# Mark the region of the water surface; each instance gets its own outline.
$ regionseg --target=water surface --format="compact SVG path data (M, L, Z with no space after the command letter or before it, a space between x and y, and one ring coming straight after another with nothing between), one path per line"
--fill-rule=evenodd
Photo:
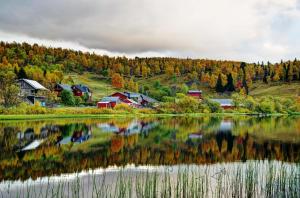
M0 190L4 191L8 186L12 189L17 186L21 188L30 182L39 182L55 178L66 179L65 175L71 175L99 170L109 171L113 166L118 170L127 170L127 174L139 169L146 166L145 172L153 169L157 171L161 169L174 169L178 171L178 167L197 167L199 172L203 172L203 167L214 167L220 164L224 165L225 170L229 171L232 166L248 167L249 163L265 164L269 162L291 166L298 170L300 159L300 117L261 117L235 116L233 117L205 117L139 118L93 119L69 119L29 121L10 121L0 122ZM83 186L89 186L85 181Z

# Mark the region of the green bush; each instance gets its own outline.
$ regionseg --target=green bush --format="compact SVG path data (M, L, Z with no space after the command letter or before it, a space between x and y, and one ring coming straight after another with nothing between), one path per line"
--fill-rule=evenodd
M269 114L276 112L275 111L275 107L274 102L267 98L263 98L259 103L260 104L256 107L256 111L260 113Z
M219 113L223 111L223 110L218 102L215 102L209 99L204 99L203 103L208 107L211 113Z
M64 105L70 106L74 106L76 103L75 98L72 92L71 91L63 90L61 93L61 100Z

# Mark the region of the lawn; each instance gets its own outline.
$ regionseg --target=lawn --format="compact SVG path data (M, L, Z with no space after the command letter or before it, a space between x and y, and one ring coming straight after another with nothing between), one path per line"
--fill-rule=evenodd
M279 83L281 84L275 83L266 84L261 82L259 83L254 83L251 89L250 90L250 95L255 96L264 96L268 95L277 96L285 96L283 97L290 96L296 96L300 94L300 84L299 82L289 83Z
M86 85L92 90L93 94L92 98L94 102L95 101L99 101L102 97L107 96L117 91L119 91L118 90L111 86L110 82L106 79L102 78L101 79L98 75L90 73L85 73L81 75L77 74L70 74L65 76L65 78L68 78L70 75L76 84L82 84Z

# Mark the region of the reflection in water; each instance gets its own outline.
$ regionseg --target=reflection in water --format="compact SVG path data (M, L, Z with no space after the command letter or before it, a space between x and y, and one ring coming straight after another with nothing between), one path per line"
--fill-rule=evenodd
M0 176L0 180L9 180L33 178L65 173L71 173L89 169L103 168L114 165L123 166L128 164L143 165L170 165L209 164L221 162L230 162L266 159L300 163L300 118L294 117L285 118L279 117L260 118L256 117L201 117L197 118L183 117L173 118L121 119L98 119L64 120L20 122L0 122L0 151Z

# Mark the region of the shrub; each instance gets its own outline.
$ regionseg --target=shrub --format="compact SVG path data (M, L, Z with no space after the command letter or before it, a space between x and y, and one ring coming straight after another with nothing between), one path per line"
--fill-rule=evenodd
M83 98L79 97L74 97L75 99L75 105L77 106L83 103L84 102Z
M261 100L259 104L256 108L257 112L262 113L269 114L274 113L275 109L275 107L274 103L270 100L266 98L265 98Z
M248 96L249 97L245 98L243 102L240 102L240 105L241 103L243 107L251 111L254 111L256 107L256 101L252 98L254 97Z
M75 104L75 99L72 92L71 91L63 90L61 94L61 97L62 103L68 106L74 106Z
M114 108L114 110L119 111L121 111L132 112L132 108L134 107L132 107L127 104L121 103L122 104L117 104Z
M221 108L220 104L209 99L205 99L203 102L209 109L211 113L217 113L222 112L222 108Z

